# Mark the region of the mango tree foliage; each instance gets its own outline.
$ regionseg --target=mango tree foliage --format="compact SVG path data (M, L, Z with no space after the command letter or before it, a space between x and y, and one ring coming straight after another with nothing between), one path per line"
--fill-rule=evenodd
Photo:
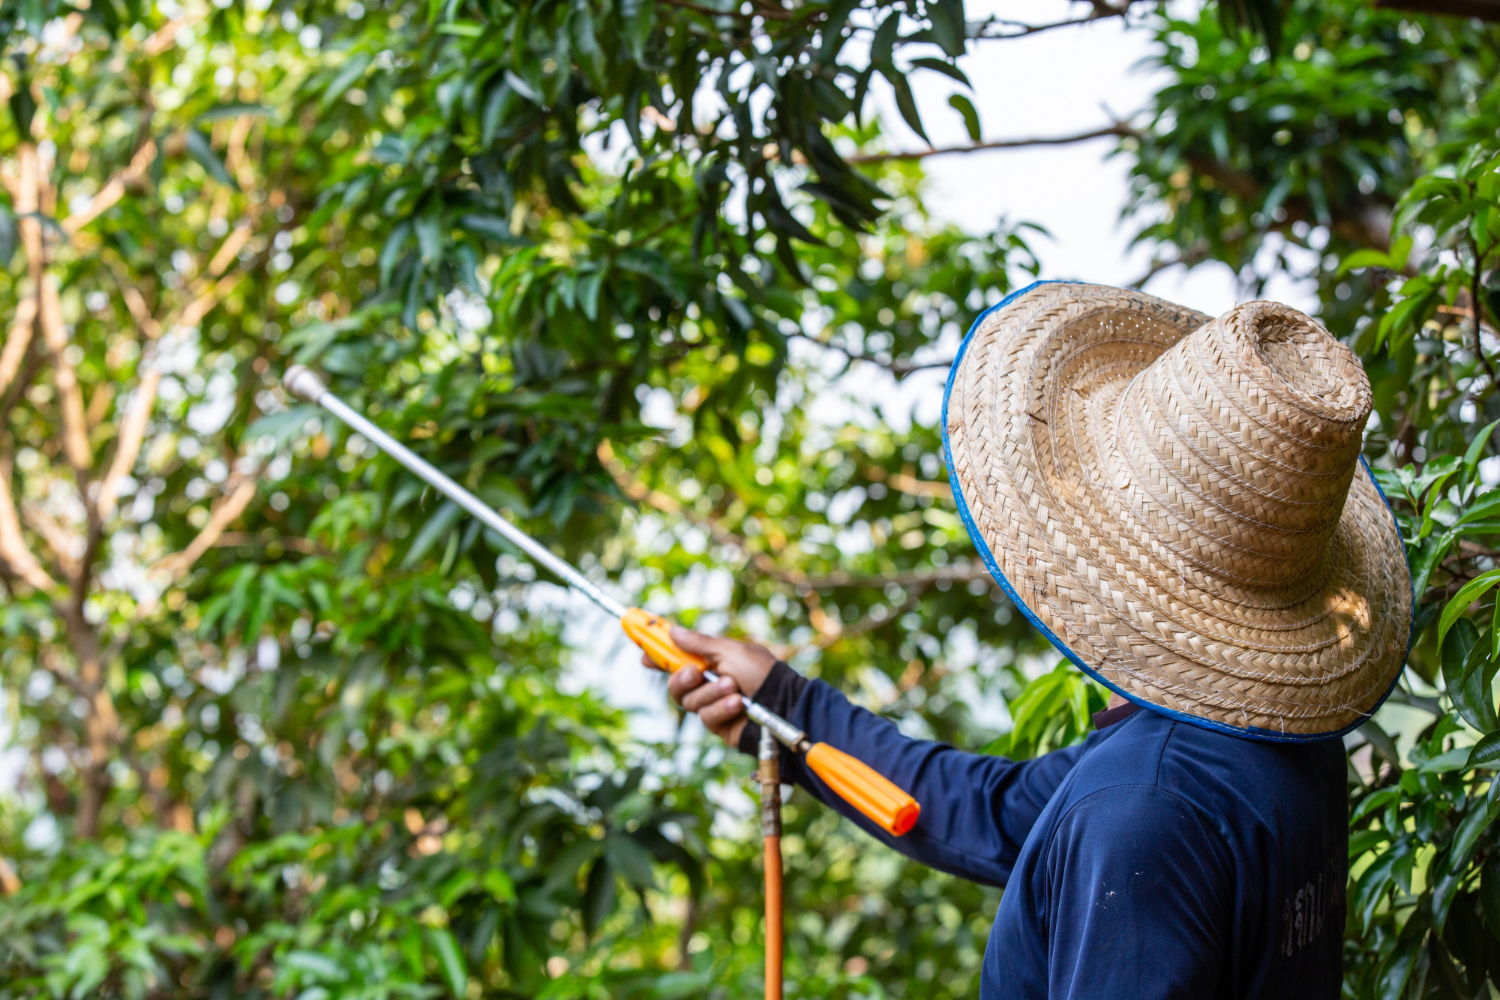
M317 365L343 396L626 598L761 641L917 733L1021 756L1080 738L1101 693L1053 658L983 574L952 510L931 413L910 422L900 389L939 374L973 316L1038 268L1022 226L975 238L924 220L916 166L870 163L883 139L859 109L878 74L917 130L905 72L952 78L952 110L981 138L953 58L980 38L1021 30L998 21L966 23L959 3L720 5L691 3L70 5L33 0L1 14L12 115L0 145L15 244L6 281L4 475L17 516L0 531L10 586L0 619L11 746L24 755L18 792L0 806L0 989L15 995L743 996L759 991L759 859L743 762L682 729L682 747L640 742L625 714L577 687L577 667L609 654L609 622L584 617L522 559L326 415L284 397L276 377L294 359ZM787 804L789 975L796 993L835 996L971 996L996 894L905 863L796 794ZM1367 924L1352 926L1350 983L1414 990L1479 968L1452 936L1487 927L1472 893L1490 847L1470 804L1486 772L1448 764L1464 729L1456 722L1424 732L1416 767L1372 726L1369 793L1401 789L1360 814L1362 857L1391 857ZM1418 411L1407 457L1478 441L1462 414L1476 359L1429 345L1429 332L1368 347L1385 429ZM1297 60L1301 41L1330 53L1329 89L1366 71L1353 35L1289 30L1276 63L1230 43L1214 11L1171 30L1214 40L1212 52L1250 80ZM1437 22L1408 21L1444 45L1400 95L1432 92L1421 121L1458 121L1489 56ZM1161 107L1223 119L1204 141L1232 159L1265 145L1218 76L1219 105L1168 44ZM1462 559L1481 560L1453 514L1410 471L1413 510L1431 510ZM1444 485L1451 505L1480 504L1485 442ZM1132 153L1144 177L1174 156L1165 116ZM1349 140L1324 128L1288 141L1308 163ZM1368 332L1381 304L1410 294L1381 286L1339 330ZM1141 201L1179 211L1208 187L1172 183ZM1480 568L1442 556L1435 583L1452 588ZM1392 202L1420 169L1395 156L1384 195ZM1227 230L1210 253L1239 267L1245 238ZM1434 846L1458 877L1442 896L1429 878ZM1421 46L1397 14L1376 13L1405 45ZM1401 692L1409 706L1433 704L1419 677ZM1413 663L1435 680L1431 633ZM1226 13L1269 29L1253 4Z
M943 660L988 658L995 685L1019 686L1009 630L985 649L944 645L956 623L998 614L945 509L931 428L844 437L840 457L809 420L786 342L849 364L915 368L943 357L912 358L1010 288L1010 267L1034 267L1019 236L972 239L916 223L857 234L808 202L804 224L820 234L803 283L758 265L754 294L705 280L714 258L691 253L697 184L669 161L614 173L580 159L573 191L580 205L610 207L646 238L632 248L521 185L523 239L475 244L473 284L438 285L408 313L410 287L385 251L402 216L348 198L346 153L373 143L324 107L331 59L296 10L200 7L141 10L139 23L71 13L11 24L10 212L19 238L8 286L6 483L16 515L6 526L5 666L12 746L30 756L4 812L3 989L21 995L567 993L739 995L757 989L758 848L733 809L702 790L741 788L744 768L711 751L679 771L668 748L631 743L624 718L589 695L564 694L565 633L532 569L334 423L284 398L275 377L294 356L319 364L348 396L488 498L603 574L636 565L618 501L659 478L698 510L668 466L616 473L620 455L643 462L655 433L638 421L640 397L659 390L694 413L680 456L714 487L720 474L747 497L725 528L797 568L833 577L819 618L817 575L759 588L767 629L794 643L809 606L819 631L799 663L853 675L875 642L902 698L935 732L966 732L965 697ZM857 837L822 810L791 806L787 845L796 875L791 974L811 992L839 995L880 982L896 993L968 994L995 897L890 858L868 861ZM643 597L701 563L688 541L630 580ZM750 505L805 518L807 541L756 531ZM867 177L915 219L914 170ZM864 539L862 563L840 558L833 529ZM851 482L872 498L866 517L850 517Z

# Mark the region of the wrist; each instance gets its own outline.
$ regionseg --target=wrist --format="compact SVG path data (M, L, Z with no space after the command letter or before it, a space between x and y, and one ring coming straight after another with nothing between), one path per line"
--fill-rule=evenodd
M788 718L794 713L797 703L810 682L783 661L777 659L752 698L759 705L784 718ZM752 721L747 721L740 733L736 745L743 752L752 755L757 754L760 726Z

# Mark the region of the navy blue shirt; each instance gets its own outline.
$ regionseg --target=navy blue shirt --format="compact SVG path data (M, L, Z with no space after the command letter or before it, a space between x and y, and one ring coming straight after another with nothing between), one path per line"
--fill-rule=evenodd
M833 794L794 757L783 754L783 774L887 844L922 863L970 880L1005 887L983 961L980 996L986 1000L1034 998L1338 998L1340 991L1348 838L1345 758L1340 740L1291 744L1254 741L1185 724L1145 709L1089 735L1084 743L1025 761L963 752L945 744L907 738L890 722L856 707L826 683L805 680L780 663L757 698L813 737L871 763L917 799L923 811L915 827L902 838L889 837ZM753 746L753 728L740 743Z

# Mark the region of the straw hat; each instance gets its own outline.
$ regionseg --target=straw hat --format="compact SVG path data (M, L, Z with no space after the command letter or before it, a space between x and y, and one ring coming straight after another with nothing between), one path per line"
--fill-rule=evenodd
M1360 457L1361 435L1372 403L1369 382L1353 353L1313 320L1290 307L1268 302L1241 304L1217 320L1137 291L1046 281L1009 297L975 321L952 368L944 404L945 446L960 514L992 573L1018 607L1075 663L1122 696L1201 725L1265 739L1302 740L1338 735L1365 720L1389 692L1407 654L1413 602L1404 548L1392 514Z

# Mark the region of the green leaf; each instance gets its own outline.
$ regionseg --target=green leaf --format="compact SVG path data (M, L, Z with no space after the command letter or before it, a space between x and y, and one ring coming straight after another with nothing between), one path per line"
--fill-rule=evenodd
M598 307L600 291L607 272L604 266L586 273L579 278L577 285L576 300L579 307L588 320L595 321L598 317Z
M620 0L620 11L624 29L624 40L634 60L638 63L645 62L645 50L654 26L654 0Z
M524 98L540 106L544 106L546 102L541 92L513 70L505 70L505 81L513 90Z
M921 57L910 60L913 66L931 70L943 74L967 87L971 86L968 78L959 67L943 60L930 57Z
M267 106L260 104L237 102L232 102L216 106L198 114L193 119L194 124L208 123L220 120L239 117L245 115L263 116L268 114L270 110Z
M605 55L598 41L590 3L586 0L575 0L572 16L569 24L573 46L579 57L579 63L594 90L605 90L607 63Z
M964 55L966 28L963 0L929 0L927 11L930 22L930 36L948 56L955 58Z
M1457 710L1470 725L1482 732L1488 732L1496 727L1497 721L1490 685L1495 673L1495 665L1488 655L1488 645L1480 643L1479 631L1469 619L1460 619L1442 643L1441 652L1445 687Z
M898 36L901 14L900 10L891 10L877 28L871 43L870 65L888 77L901 74L896 72L893 59L894 46Z
M456 939L447 927L426 927L426 936L430 946L437 957L439 970L443 980L452 996L461 1000L467 996L468 974L466 962Z
M432 264L442 259L446 241L443 205L440 197L434 196L428 200L427 205L415 221L415 228L422 259L425 264Z
M1500 516L1500 489L1495 489L1481 495L1472 502L1455 522L1453 527L1457 528L1479 522L1493 520Z
M1439 622L1438 639L1441 644L1447 632L1472 604L1500 583L1500 569L1493 569L1479 575L1467 582L1444 607Z
M614 909L617 896L616 883L608 856L597 859L591 868L587 878L583 901L584 930L587 935L592 938Z
M326 955L317 952L302 950L295 950L287 953L281 960L282 964L289 968L299 971L319 982L343 982L348 980L350 974L341 965Z
M972 103L966 96L959 94L953 94L948 99L948 104L959 112L963 119L967 133L972 142L978 143L982 141L981 123L977 111Z
M499 216L482 213L466 213L457 219L458 227L494 242L510 245L525 245L527 241L513 234L509 222Z
M1500 730L1486 735L1473 746L1466 764L1467 770L1482 767L1500 767Z
M829 65L835 61L848 36L843 32L850 16L860 5L860 0L837 0L828 7L827 16L819 26L819 30L822 37L816 60L819 65Z
M489 868L481 878L481 885L498 901L507 903L516 901L516 891L513 882L508 874L501 868Z
M220 157L213 149L209 137L203 132L195 128L188 128L184 130L185 145L188 152L205 170L212 178L222 184L238 190L238 185L229 173Z
M612 834L607 839L605 845L605 855L609 860L612 867L637 888L647 888L654 885L653 859L649 851L633 837L627 834Z
M364 76L372 61L372 55L366 52L359 52L351 57L329 83L319 103L320 111L326 112L344 95L353 84Z
M405 250L406 241L411 236L412 226L410 220L403 220L393 227L382 248L379 258L380 279L382 286L389 285L392 273Z
M921 121L912 91L905 75L898 72L885 74L894 91L897 107L903 119L912 130L926 142L930 142Z
M1491 853L1482 866L1479 890L1480 900L1486 923L1496 940L1500 942L1500 853Z
M1482 428L1477 434L1466 450L1463 461L1465 472L1465 484L1472 480L1479 462L1483 456L1484 447L1495 427L1500 424L1500 419Z
M401 563L403 568L409 568L415 565L430 548L450 531L462 515L462 509L451 500L444 500L418 533Z

